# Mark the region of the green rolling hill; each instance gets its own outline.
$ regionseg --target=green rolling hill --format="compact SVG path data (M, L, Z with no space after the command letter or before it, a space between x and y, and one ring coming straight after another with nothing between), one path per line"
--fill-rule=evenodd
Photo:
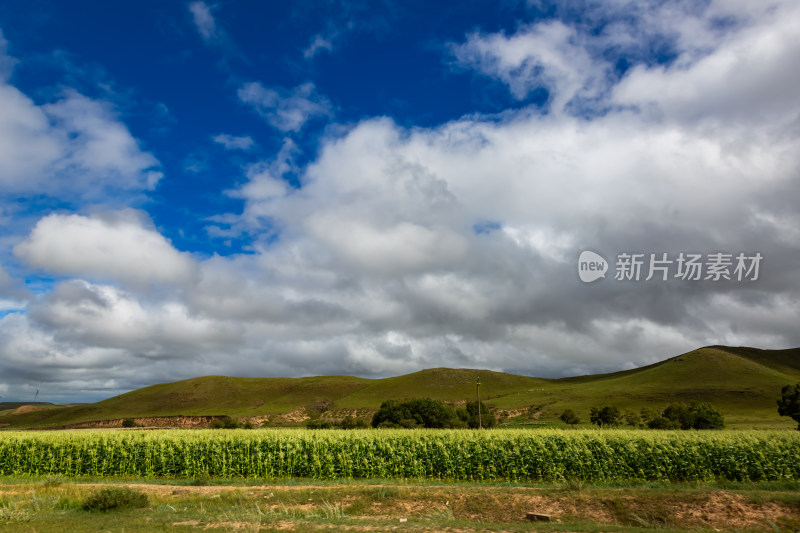
M418 397L429 397L455 403L474 399L476 378L481 378L481 398L496 409L505 425L540 425L563 426L558 417L564 409L572 408L586 423L590 407L608 405L637 412L643 407L660 409L672 401L709 401L724 412L728 426L734 428L795 428L795 422L777 415L776 400L783 385L800 382L800 348L785 350L760 350L756 348L712 346L695 350L645 367L615 373L556 379L544 379L483 370L435 368L401 376L375 380L346 376L333 376L298 378L244 378L209 376L156 385L133 391L97 403L71 406L38 405L36 410L15 404L16 409L0 410L0 426L7 428L58 427L89 421L147 417L222 415L282 425L299 425L304 416L336 418L350 414L367 417L385 400Z

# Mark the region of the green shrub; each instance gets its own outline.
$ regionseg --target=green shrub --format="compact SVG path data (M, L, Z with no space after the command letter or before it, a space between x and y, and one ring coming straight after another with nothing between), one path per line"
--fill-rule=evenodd
M679 422L674 421L662 416L656 416L646 422L646 427L650 429L659 429L663 430L676 429L680 429L680 425Z
M427 398L402 401L392 400L384 402L372 418L372 427L419 428L449 428L461 425L454 409L441 401Z
M148 506L148 498L145 493L126 487L106 487L90 494L83 503L83 509L89 511L106 511L116 509L123 509L142 508Z
M135 419L127 418L122 421L122 427L125 428L130 428L137 427L137 423L133 420Z
M800 383L793 386L789 384L783 387L781 391L781 396L778 400L778 412L780 416L788 416L798 423L797 429L800 430Z
M464 424L464 426L474 430L479 427L486 428L490 428L495 426L497 421L494 415L488 407L482 401L480 404L480 420L478 414L478 402L475 401L466 403L465 407L457 410L457 414L459 418Z
M580 418L576 415L572 409L567 409L559 416L560 420L566 424L573 426L576 424L580 423Z
M313 419L306 422L306 428L311 429L331 429L335 426L329 421L325 420L313 420Z
M663 412L652 417L645 422L645 426L651 429L724 429L724 417L720 411L707 402L694 402L689 405L681 403L673 403L666 407Z
M590 410L590 421L602 428L604 426L617 426L621 423L622 416L618 408L610 406L605 406L601 408L593 407Z
M357 429L368 428L369 424L366 420L362 418L358 418L348 415L341 420L336 426L342 429Z
M240 424L235 420L231 418L227 417L226 418L213 420L209 426L213 429L236 429L240 427Z

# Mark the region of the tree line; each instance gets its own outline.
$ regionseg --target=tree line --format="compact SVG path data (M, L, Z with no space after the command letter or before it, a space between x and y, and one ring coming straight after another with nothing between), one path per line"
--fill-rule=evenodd
M380 408L373 416L370 425L363 419L355 419L351 417L347 417L338 422L322 421L309 421L305 426L312 429L326 429L331 428L350 429L362 427L385 428L476 428L480 427L487 428L494 427L497 423L496 418L490 409L482 402L467 402L464 406L455 408L441 401L427 398L404 400L390 400L383 402Z
M343 429L372 428L479 428L490 428L497 425L497 420L492 410L483 403L473 401L459 407L454 407L442 401L429 398L384 401L370 420L348 416L339 421L311 420L305 425L312 429L339 428ZM638 411L622 410L614 406L591 407L588 421L601 428L625 425L636 428L698 430L725 428L724 414L709 402L674 402L661 409L643 407ZM783 387L778 403L778 411L781 416L787 416L796 420L800 431L800 383ZM566 409L559 417L563 423L573 426L583 422L572 409Z
M660 411L652 408L642 408L639 413L632 411L622 411L618 408L613 406L594 407L590 408L589 419L591 423L601 428L606 427L617 427L624 424L633 427L655 429L720 429L724 427L724 417L721 411L709 403L705 402L693 402L689 404L675 402ZM582 421L570 408L561 413L560 419L565 423L574 426Z

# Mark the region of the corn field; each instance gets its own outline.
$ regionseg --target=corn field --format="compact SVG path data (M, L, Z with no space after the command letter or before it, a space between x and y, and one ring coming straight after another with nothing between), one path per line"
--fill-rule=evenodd
M53 474L72 476L212 477L216 478L403 479L427 479L465 481L557 482L575 478L594 482L623 481L800 480L800 432L729 431L716 432L525 430L395 430L321 431L268 429L264 430L68 431L48 433L0 432L0 475L27 476Z

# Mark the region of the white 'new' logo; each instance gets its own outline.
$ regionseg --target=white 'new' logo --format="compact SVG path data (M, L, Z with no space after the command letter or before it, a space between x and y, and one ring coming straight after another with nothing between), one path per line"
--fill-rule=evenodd
M603 257L596 253L591 251L584 251L579 255L578 266L578 273L582 282L589 283L601 278L605 278L605 274L608 269L608 263Z

